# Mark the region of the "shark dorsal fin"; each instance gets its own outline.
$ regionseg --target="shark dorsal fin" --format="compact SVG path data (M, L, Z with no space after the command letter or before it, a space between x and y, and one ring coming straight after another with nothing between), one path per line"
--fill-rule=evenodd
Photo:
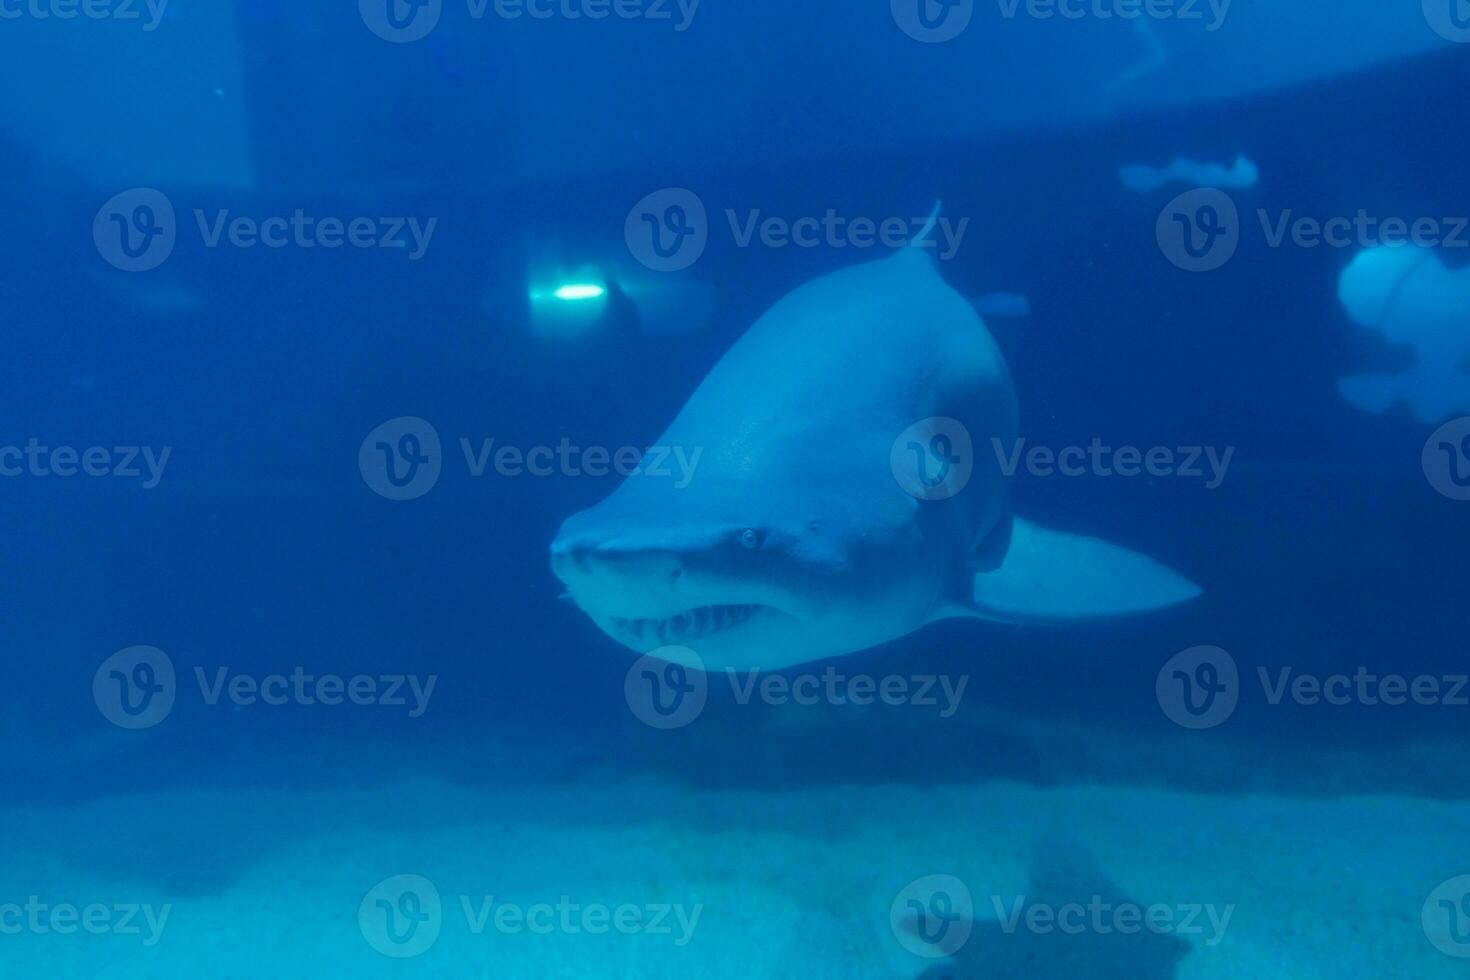
M937 200L920 233L909 243L908 248L917 248L916 243L927 241L929 237L935 230L942 208L942 200Z
M916 257L928 260L924 263L931 268L935 267L933 260L935 250L932 246L932 236L937 229L943 201L936 201L933 208L919 232L912 237L906 245L897 249L890 257L901 263L914 261Z

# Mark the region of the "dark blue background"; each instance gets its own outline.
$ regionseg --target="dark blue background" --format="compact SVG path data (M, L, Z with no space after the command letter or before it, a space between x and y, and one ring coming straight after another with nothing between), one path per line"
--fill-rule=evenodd
M609 480L468 477L456 446L460 435L518 446L650 444L721 353L768 304L806 279L854 260L851 252L743 249L718 234L696 270L723 294L719 319L706 332L659 341L620 333L555 345L529 335L525 295L527 246L551 235L594 256L620 249L623 216L638 197L668 184L695 188L717 216L725 207L779 214L917 215L942 196L947 214L972 218L962 251L942 272L961 292L1020 291L1030 296L1035 315L992 325L1017 381L1025 435L1035 443L1236 446L1233 468L1219 491L1185 480L1029 479L1017 488L1017 510L1039 520L1116 539L1166 560L1206 587L1199 604L1148 620L1055 630L948 622L842 664L846 670L970 673L970 701L1031 717L1176 738L1153 698L1154 674L1174 651L1205 642L1227 647L1243 667L1291 664L1299 671L1463 672L1470 507L1436 495L1419 470L1425 428L1400 412L1368 418L1339 400L1334 379L1403 359L1351 325L1334 297L1345 250L1265 247L1254 209L1313 215L1470 215L1463 108L1470 60L1456 51L1307 88L1091 128L785 159L774 146L765 167L642 167L499 188L474 176L515 147L515 132L494 125L496 77L432 71L392 79L404 111L312 118L309 138L289 116L311 81L262 65L252 75L259 191L164 186L184 217L194 206L246 214L414 214L441 219L427 257L412 264L397 252L206 249L185 233L166 271L206 296L202 311L162 316L137 312L88 273L108 273L89 236L102 195L53 171L18 135L0 139L0 299L7 356L0 363L0 443L173 446L168 472L155 491L117 480L0 479L0 589L11 709L22 724L76 738L108 728L89 698L92 671L112 651L141 642L164 648L182 669L440 674L431 712L415 722L376 712L281 710L236 716L181 703L160 748L125 765L62 765L28 773L28 792L76 796L159 783L288 778L250 760L288 757L314 740L386 738L405 747L403 763L477 778L471 744L493 734L578 765L663 769L689 779L782 785L816 779L929 780L995 774L1050 778L1021 742L958 738L936 723L943 752L919 760L887 736L884 717L800 736L716 702L701 735L660 742L630 718L620 691L630 656L559 599L545 549L561 518L612 490ZM1153 239L1161 196L1133 196L1116 182L1119 165L1180 155L1226 160L1242 149L1261 167L1261 185L1235 195L1250 226L1240 253L1221 271L1193 276L1168 264ZM1468 709L1266 709L1257 697L1220 733L1257 745L1263 767L1346 745L1377 749L1409 737L1463 740ZM357 473L357 446L378 422L403 414L431 419L446 442L445 476L426 498L398 504L374 495ZM1198 785L1239 784L1244 773L1201 772L1182 757L1179 768L1125 776ZM477 125L423 129L411 110L418 102L473 110ZM395 192L391 174L423 165L434 178ZM1470 791L1464 778L1442 773L1432 792ZM372 195L342 189L381 180Z

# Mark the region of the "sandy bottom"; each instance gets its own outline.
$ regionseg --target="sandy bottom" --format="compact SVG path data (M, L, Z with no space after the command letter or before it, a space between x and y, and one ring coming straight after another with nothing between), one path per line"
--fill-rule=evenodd
M11 809L0 814L0 946L6 978L65 978L690 977L1042 977L1206 980L1464 977L1470 964L1436 949L1420 916L1437 885L1470 871L1470 805L1384 797L1331 799L1237 798L1118 788L1037 788L1006 783L943 787L832 786L783 794L695 790L654 780L491 791L424 782L332 792L200 791L114 798L74 808ZM975 921L959 948L929 946L915 936L914 908L950 916L944 930L963 922L963 898L951 882L939 905L924 877L954 875L968 891ZM1175 925L1130 933L1121 906L1165 908ZM1075 901L1069 932L1048 928L1042 910L1006 928L1012 909L1057 910ZM953 949L953 960L922 956Z

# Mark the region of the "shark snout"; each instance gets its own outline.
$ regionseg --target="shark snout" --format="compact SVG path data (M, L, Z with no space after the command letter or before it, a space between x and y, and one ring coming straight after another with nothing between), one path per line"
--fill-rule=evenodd
M552 569L560 576L563 570L573 574L602 567L650 578L677 578L682 572L683 564L679 557L671 552L619 546L615 544L553 543L551 550Z
M629 584L636 583L644 589L653 590L671 589L684 572L684 565L679 555L672 551L644 546L614 539L599 539L563 533L553 540L550 549L552 571L575 595L588 592L600 584L605 588L610 579Z

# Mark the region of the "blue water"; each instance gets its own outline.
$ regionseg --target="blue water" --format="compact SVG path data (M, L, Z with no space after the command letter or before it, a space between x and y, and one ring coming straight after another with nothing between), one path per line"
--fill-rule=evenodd
M373 34L375 12L245 3L228 16L176 0L154 30L103 20L0 20L8 93L0 99L0 331L0 446L18 450L0 485L0 577L9 677L0 800L15 842L0 860L0 905L52 887L51 902L177 901L173 932L140 958L125 937L0 933L0 972L8 976L320 976L323 962L350 976L729 975L986 975L973 946L936 966L887 930L856 919L776 966L695 942L677 962L500 958L495 946L382 957L352 903L316 911L333 924L265 954L248 946L255 899L240 898L241 948L215 962L188 905L248 892L253 873L301 847L321 847L323 867L353 866L363 886L415 869L415 834L484 821L534 868L548 828L614 834L656 824L751 833L781 817L797 830L770 858L804 868L887 788L917 801L1018 785L1048 792L1183 793L1205 837L1211 814L1292 850L1314 831L1250 818L1255 794L1308 804L1391 798L1371 854L1342 830L1341 866L1391 867L1425 820L1464 840L1466 712L1448 693L1462 674L1470 504L1439 491L1421 455L1437 427L1397 405L1375 415L1343 400L1336 379L1413 364L1414 350L1353 323L1337 299L1338 276L1364 245L1272 248L1257 215L1428 217L1451 230L1470 209L1462 96L1470 85L1470 53L1411 16L1307 10L1276 25L1244 0L1215 33L1171 22L1154 25L1169 58L1134 82L1116 81L1150 49L1129 24L1005 19L982 3L965 35L930 45L906 36L883 3L698 9L689 21L473 18L452 1L429 36L400 44ZM1203 587L1200 600L1146 616L1060 625L945 620L874 648L777 673L967 678L955 718L912 705L744 704L717 674L697 722L673 732L643 724L623 685L636 658L563 598L547 550L563 519L612 493L617 476L474 474L462 447L650 447L710 369L761 313L796 286L889 249L740 245L725 215L921 219L937 201L968 229L939 274L960 294L1023 293L1031 315L987 320L1010 369L1028 444L1233 449L1217 488L1199 478L1017 475L1014 508L1038 522L1111 540L1164 562ZM1231 190L1241 242L1220 269L1190 273L1171 262L1155 223L1182 185L1138 195L1118 181L1118 168L1184 156L1227 164L1243 153L1260 169L1256 186ZM1089 954L982 926L988 961L1003 976L1228 976L1253 969L1193 947L1105 945ZM690 189L707 209L708 246L688 270L650 271L625 224L636 201L670 187ZM1237 667L1239 702L1224 723L1194 732L1174 723L1155 683L1172 656L1206 644ZM1451 975L1465 943L1420 933L1420 900L1468 868L1448 852L1353 941L1418 951L1403 976ZM438 434L437 481L414 500L392 500L359 452L378 425L410 416ZM1268 699L1257 675L1435 677L1439 703L1392 706L1354 692L1339 705ZM406 243L381 247L209 243L211 221L302 214ZM370 703L330 705L292 692L277 705L207 691L223 676L252 683L295 672L372 680ZM571 335L550 336L532 290L592 279L613 290ZM98 672L110 656L143 645L173 670L173 705L134 725L151 674ZM138 212L140 187L168 201L171 249L152 269L128 271L159 212ZM1095 853L1067 867L1080 894L1119 888L1142 872ZM739 875L739 863L697 851L648 891ZM18 460L32 446L103 449L98 476ZM686 286L666 331L624 286L633 279ZM943 868L867 854L878 893ZM1334 976L1356 975L1350 942L1325 936L1306 958ZM802 908L842 908L851 895L761 878ZM1243 853L1285 892L1318 872ZM575 887L523 868L483 893ZM783 906L769 912L773 943L808 929ZM1465 234L1435 251L1450 271L1466 268ZM380 851L350 843L366 827L379 835ZM1064 836L1077 810L1046 813ZM407 678L434 683L417 707ZM900 964L875 967L869 942Z

